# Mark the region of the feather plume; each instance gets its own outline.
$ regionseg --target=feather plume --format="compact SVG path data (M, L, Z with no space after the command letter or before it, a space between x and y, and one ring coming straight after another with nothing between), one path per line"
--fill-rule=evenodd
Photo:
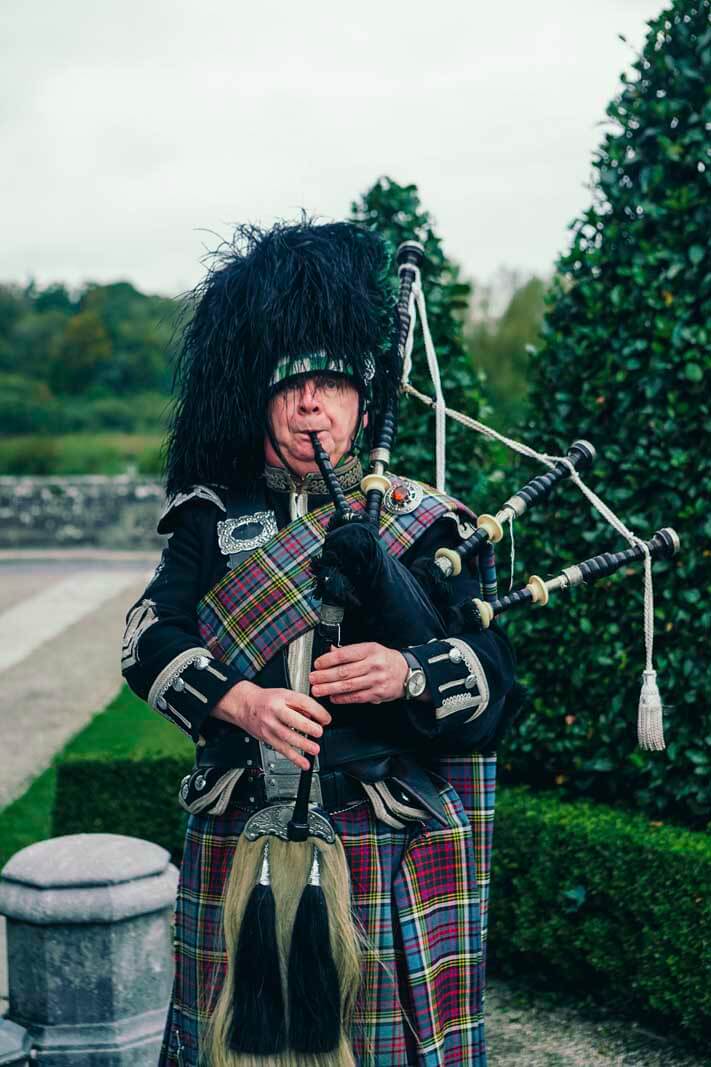
M197 483L243 487L261 474L270 382L278 361L324 351L333 359L342 361L364 396L373 372L370 427L378 425L387 401L398 389L398 369L393 342L395 293L389 276L392 250L388 242L373 231L350 222L318 223L304 215L300 222L280 222L267 230L254 225L238 225L233 238L210 255L208 274L192 293L192 315L183 332L174 378L176 401L167 444L166 489L169 497Z

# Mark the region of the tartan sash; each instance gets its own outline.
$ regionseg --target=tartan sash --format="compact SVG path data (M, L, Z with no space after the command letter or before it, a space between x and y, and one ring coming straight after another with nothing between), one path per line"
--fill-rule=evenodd
M334 505L330 502L289 523L265 545L252 553L224 576L197 604L198 629L206 646L217 659L238 669L246 679L251 679L284 647L317 624L319 605L310 568L311 560L321 550L328 523L334 512ZM399 515L383 512L379 533L389 554L398 557L413 545L439 517L456 510L475 522L474 514L456 500L423 485L423 500L413 512ZM482 593L487 600L497 595L493 550L488 544L479 556ZM366 499L358 487L345 494L354 511L364 511Z

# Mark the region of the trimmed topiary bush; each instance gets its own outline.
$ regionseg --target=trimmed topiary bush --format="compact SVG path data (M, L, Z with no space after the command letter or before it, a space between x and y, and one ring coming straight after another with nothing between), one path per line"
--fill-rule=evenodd
M107 832L124 834L154 841L170 851L174 861L179 862L183 847L187 818L187 814L178 802L178 791L182 777L191 771L192 761L178 755L160 754L131 758L117 758L107 754L69 757L58 765L52 828L52 835Z
M352 207L352 220L371 226L390 241L394 250L405 240L419 240L425 248L422 276L430 329L439 360L443 391L448 405L474 416L486 416L480 379L467 352L463 332L463 314L468 306L470 285L460 279L458 266L445 256L433 219L423 208L415 184L403 186L383 176ZM393 467L401 474L435 483L434 414L415 398L403 397L401 401ZM447 490L475 506L486 480L483 472L481 443L458 424L447 421ZM433 396L420 329L418 322L413 361L412 384L427 395ZM394 271L393 284L399 283Z
M655 568L655 660L664 707L667 751L647 753L636 748L636 717L644 655L642 623L642 567L577 592L569 603L561 593L547 610L512 613L507 624L533 695L533 709L499 753L507 779L637 807L652 815L703 827L711 814L711 705L709 701L709 633L711 626L711 524L708 488L711 483L711 346L711 276L706 249L711 226L708 124L711 119L711 5L708 0L677 0L651 24L643 53L607 110L612 126L595 159L595 203L573 225L572 249L560 258L545 323L544 342L532 358L531 417L521 436L547 451L563 452L576 437L590 438L600 452L590 483L637 534L648 539L659 526L675 526L683 542L679 559ZM522 571L550 575L566 564L624 544L571 487L521 521L516 543ZM511 482L530 475L530 467L520 465Z
M711 1032L711 958L706 948L711 938L711 841L703 834L661 826L640 816L579 800L572 804L519 787L500 790L497 807L490 905L489 963L504 974L546 973L568 988L584 993L622 1013L630 1013L681 1030L698 1042Z

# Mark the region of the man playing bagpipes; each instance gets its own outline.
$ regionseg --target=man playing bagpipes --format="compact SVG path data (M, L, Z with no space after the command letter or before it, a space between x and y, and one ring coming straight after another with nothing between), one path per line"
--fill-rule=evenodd
M198 288L177 371L177 400L167 454L167 506L157 528L170 537L151 583L128 613L122 663L127 684L196 743L195 768L181 783L180 801L189 814L176 908L175 980L159 1064L220 1067L235 1064L371 1064L377 1067L475 1067L486 1063L483 1018L486 893L493 818L495 747L519 704L511 646L498 626L448 634L446 614L424 579L437 550L454 550L475 530L475 518L464 505L409 477L377 474L365 482L355 447L361 431L369 436L382 470L387 449L378 449L378 432L392 435L402 359L402 321L395 321L389 247L378 235L352 224L301 224L242 229ZM493 556L488 545L450 579L452 602L495 596Z

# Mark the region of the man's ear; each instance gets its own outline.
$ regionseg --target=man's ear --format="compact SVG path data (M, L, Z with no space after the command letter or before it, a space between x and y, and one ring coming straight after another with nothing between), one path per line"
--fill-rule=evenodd
M362 424L363 428L367 427L369 419L368 418L368 412L366 409L363 414L362 420Z

